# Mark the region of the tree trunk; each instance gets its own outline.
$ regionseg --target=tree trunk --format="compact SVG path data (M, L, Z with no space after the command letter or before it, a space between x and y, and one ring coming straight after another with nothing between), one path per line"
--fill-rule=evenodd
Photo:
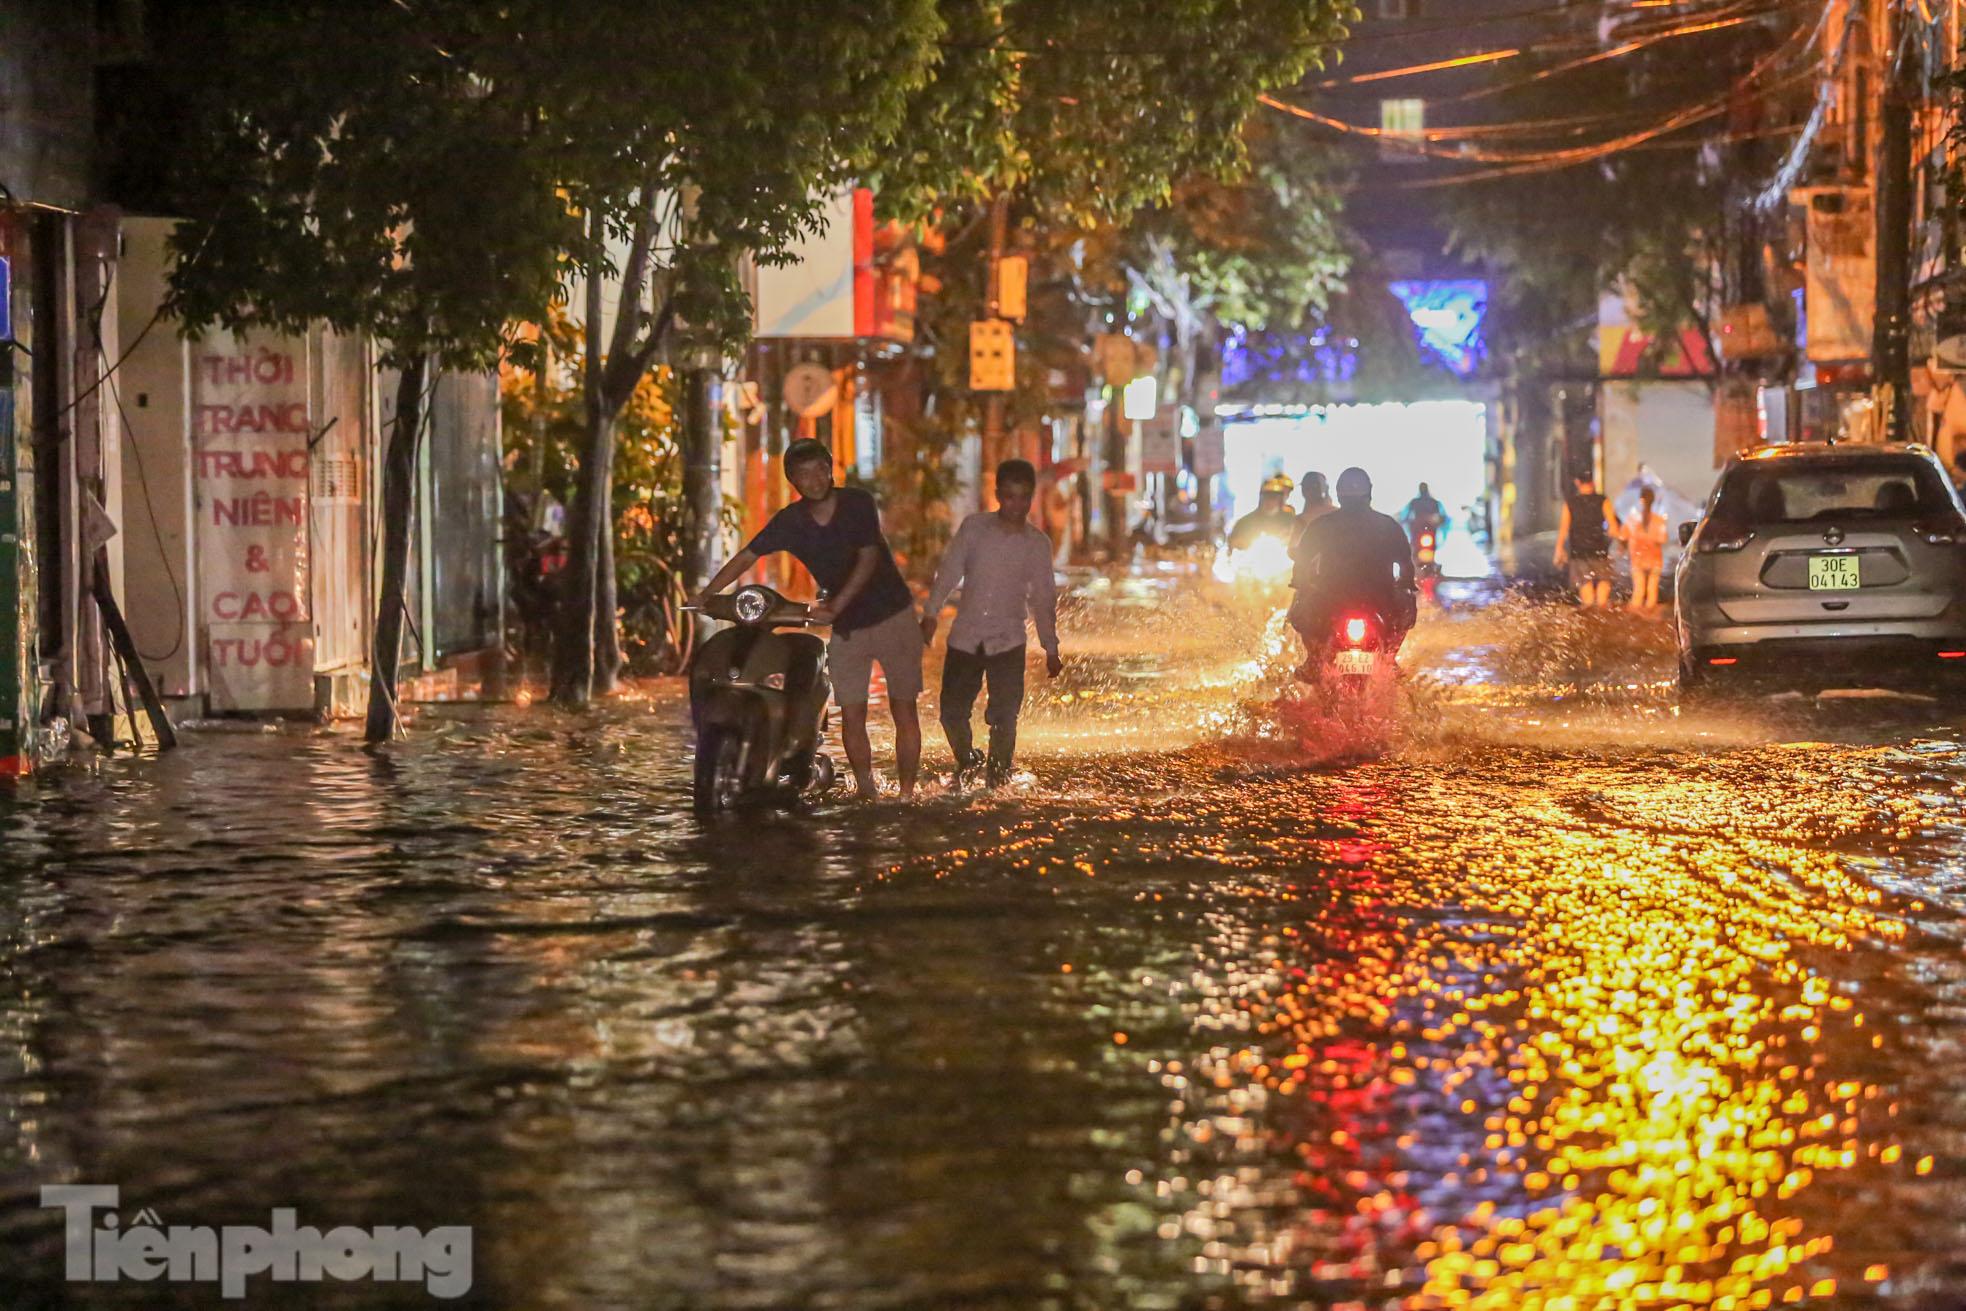
M612 537L607 501L615 432L613 415L608 409L597 380L591 372L586 393L586 436L579 462L579 476L570 517L569 560L555 625L556 635L551 695L555 701L569 705L585 705L591 698L596 687L598 606L604 538ZM605 552L611 564L612 551Z
M364 740L373 744L391 740L398 724L397 687L405 613L405 596L411 537L416 459L430 365L429 356L418 354L406 361L400 373L395 413L383 461L381 493L382 507L379 547L382 559L381 582L371 659L371 686Z
M718 371L696 365L684 374L683 414L684 470L683 496L685 510L683 584L692 594L707 584L719 566L722 489L721 457L722 437L711 395Z
M612 479L610 466L600 504L607 506L599 538L595 582L594 621L594 662L592 693L598 696L612 695L618 688L623 662L619 621L618 582L615 560L615 525L612 515Z

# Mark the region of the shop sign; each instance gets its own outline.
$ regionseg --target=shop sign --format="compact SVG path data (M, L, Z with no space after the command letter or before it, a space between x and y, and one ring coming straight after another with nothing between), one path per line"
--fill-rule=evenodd
M1172 407L1163 407L1153 418L1144 422L1141 429L1141 470L1147 474L1174 474L1180 471L1180 440L1178 428L1178 411Z
M1875 244L1868 190L1853 188L1834 188L1805 192L1807 203L1805 302L1807 307L1805 352L1810 361L1825 362L1864 360L1871 354L1875 301Z
M205 640L205 669L215 711L304 710L313 705L313 627L309 604L309 487L311 426L304 340L219 333L194 344L192 362L192 416L193 475L198 517L200 628Z
M838 403L839 387L833 371L817 363L805 362L789 370L783 383L783 399L786 406L801 418L818 418L832 412Z

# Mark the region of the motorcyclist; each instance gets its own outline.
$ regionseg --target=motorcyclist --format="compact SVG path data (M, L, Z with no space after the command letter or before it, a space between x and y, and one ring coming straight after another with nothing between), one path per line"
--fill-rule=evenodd
M1432 496L1427 482L1420 482L1416 496L1409 501L1400 514L1400 518L1410 538L1417 542L1422 533L1432 529L1437 539L1444 535L1447 519L1442 503Z
M1250 549L1260 537L1267 535L1276 537L1287 544L1291 541L1297 518L1287 504L1294 485L1286 475L1280 473L1271 476L1260 487L1258 508L1237 521L1229 534L1228 545L1233 552Z
M1331 499L1326 476L1320 472L1312 471L1305 474L1301 482L1304 506L1297 516L1291 539L1291 551L1294 559L1303 534L1312 522L1337 509Z
M1308 668L1327 644L1336 618L1348 610L1368 610L1380 616L1389 629L1387 649L1395 653L1418 614L1412 545L1397 520L1371 508L1372 485L1364 470L1354 467L1342 472L1336 486L1338 508L1308 524L1299 542L1292 585L1297 591L1288 616L1305 643Z

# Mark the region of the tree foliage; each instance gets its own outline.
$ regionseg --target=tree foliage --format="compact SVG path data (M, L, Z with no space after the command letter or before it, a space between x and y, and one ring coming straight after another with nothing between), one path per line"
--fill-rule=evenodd
M485 85L446 50L475 34L485 40L489 8L460 2L406 6L298 0L276 7L234 2L209 6L193 39L174 42L174 84L189 103L197 149L181 151L168 184L172 208L186 220L175 232L170 308L188 325L299 332L316 323L374 337L392 365L423 355L452 368L486 368L495 361L511 323L531 316L551 299L560 276L560 256L580 231L555 191L552 168L529 129L532 108L509 87Z
M1260 118L1251 120L1244 132L1244 163L1226 176L1201 172L1176 181L1168 201L1140 210L1122 230L1119 258L1135 279L1171 303L1182 301L1230 326L1256 331L1295 329L1324 311L1342 290L1355 252L1343 220L1341 184L1324 145Z
M1176 181L1197 174L1226 174L1244 161L1241 129L1264 91L1293 82L1334 48L1353 9L1348 0L1057 0L942 0L943 50L932 80L911 98L895 144L870 175L883 202L896 212L919 215L934 206L986 201L1000 191L1017 191L1045 222L1078 225L1126 219L1142 206L1168 202Z
M617 416L663 351L734 347L748 332L750 313L740 274L740 256L768 265L785 260L797 239L817 229L830 194L862 170L894 133L907 95L924 79L941 21L932 0L871 0L848 6L813 6L789 0L730 0L715 6L607 0L572 6L553 0L513 0L504 12L513 36L483 52L489 81L525 86L569 201L586 219L570 257L588 283L584 306L588 435L573 501L571 555L552 682L555 699L577 704L612 687L615 672L609 650L615 586L606 522ZM616 289L613 331L603 339L601 280Z

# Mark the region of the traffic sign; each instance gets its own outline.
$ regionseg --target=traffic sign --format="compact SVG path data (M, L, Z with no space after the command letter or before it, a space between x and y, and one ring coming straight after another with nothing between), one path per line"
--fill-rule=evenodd
M1000 319L974 320L970 326L970 389L976 391L1011 391L1015 385L1015 348L1012 324Z

